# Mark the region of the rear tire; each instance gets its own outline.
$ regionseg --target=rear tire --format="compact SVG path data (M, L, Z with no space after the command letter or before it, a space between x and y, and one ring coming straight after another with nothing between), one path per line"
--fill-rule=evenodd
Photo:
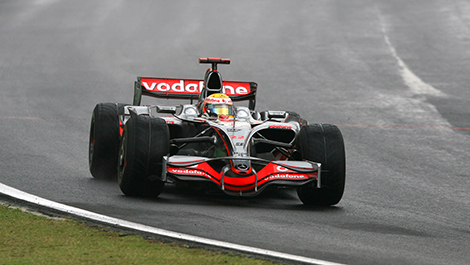
M345 158L345 151L343 138L341 132L335 125L327 124L314 124L301 127L296 144L304 160L321 163L321 181L322 187L318 188L312 183L302 186L297 189L298 195L301 201L306 205L329 206L337 204L341 199L343 195L345 184L346 171Z
M93 178L109 180L116 179L117 175L117 163L120 141L120 132L119 115L123 114L125 104L115 103L98 103L95 107L93 111L90 128L89 143L89 168Z
M155 197L159 195L163 189L165 183L161 180L163 156L169 154L169 129L164 120L156 117L142 116L131 112L131 117L127 122L124 128L122 142L119 154L118 181L121 190L125 195L132 196L148 196Z

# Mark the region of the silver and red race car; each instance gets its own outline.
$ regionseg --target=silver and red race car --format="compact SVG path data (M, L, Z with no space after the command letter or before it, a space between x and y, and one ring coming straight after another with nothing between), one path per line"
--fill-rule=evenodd
M217 66L221 64L230 64L230 59L212 58L200 58L199 63L211 65L202 80L143 77L138 77L134 87L133 105L118 103L98 103L94 109L91 122L89 148L89 166L93 177L100 179L112 179L117 177L120 188L126 196L159 196L167 182L192 186L214 185L227 194L237 196L256 196L268 187L295 187L303 204L325 206L337 204L341 200L345 185L345 152L342 134L334 124L310 124L294 112L279 110L255 111L257 84L253 82L223 81ZM190 100L190 104L170 106L152 105L141 105L143 95L157 98ZM232 102L247 101L247 106L234 106Z

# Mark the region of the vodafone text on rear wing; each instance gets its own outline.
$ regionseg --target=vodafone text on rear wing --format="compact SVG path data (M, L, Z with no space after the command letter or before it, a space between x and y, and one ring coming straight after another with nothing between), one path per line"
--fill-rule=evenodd
M175 99L189 99L191 100L198 99L201 91L204 86L203 80L195 79L158 78L152 77L137 77L137 81L135 83L134 100L133 105L140 105L142 95L144 95L158 98ZM250 100L250 109L254 109L257 85L255 82L231 81L223 81L223 93L227 94L234 101L239 101Z

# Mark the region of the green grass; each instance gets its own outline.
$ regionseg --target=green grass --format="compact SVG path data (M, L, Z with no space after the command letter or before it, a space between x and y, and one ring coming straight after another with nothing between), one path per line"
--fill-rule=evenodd
M16 208L0 205L0 264L130 264L272 264L271 262L249 258L244 256L224 254L196 248L190 248L174 244L169 244L147 239L141 236L124 234L119 232L111 232L99 227L90 227L83 223L68 218L59 220L31 214Z

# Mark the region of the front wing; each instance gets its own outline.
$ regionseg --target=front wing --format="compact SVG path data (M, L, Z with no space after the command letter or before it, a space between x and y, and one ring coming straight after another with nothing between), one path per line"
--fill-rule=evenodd
M258 194L267 187L272 185L293 186L301 186L316 180L317 187L321 187L321 164L309 161L271 161L253 157L224 157L212 158L193 156L182 156L176 155L164 157L163 162L162 180L166 181L168 176L180 181L210 181L219 186L221 190L230 195L251 196ZM241 160L251 160L251 162L258 170L254 166L250 173L243 175L234 174L230 169L231 160Z

